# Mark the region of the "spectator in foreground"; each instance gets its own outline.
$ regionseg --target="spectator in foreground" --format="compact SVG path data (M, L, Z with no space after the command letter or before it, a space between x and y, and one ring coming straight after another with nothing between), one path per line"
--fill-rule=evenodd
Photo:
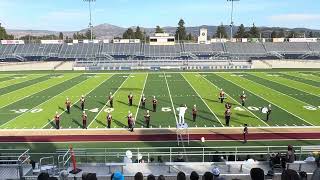
M144 177L142 173L141 172L137 172L134 177L134 180L143 180Z
M320 178L320 159L317 159L316 163L317 165L317 167L313 173L311 180L319 180Z
M190 180L199 180L199 176L197 172L193 171L192 171L190 175Z
M295 156L294 152L293 147L292 145L288 145L288 151L286 155L286 162L289 163L293 163L295 160Z
M288 170L283 171L281 176L281 180L300 180L300 177L296 171L291 169L286 169Z
M205 172L202 178L202 180L213 180L213 174L210 172Z
M264 180L265 178L264 171L260 168L252 168L250 171L251 180Z
M158 180L165 180L165 177L163 175L159 175L161 176L158 176Z
M155 176L151 174L147 176L147 180L155 180Z
M118 171L114 173L112 179L113 180L124 180L124 177L121 172Z
M37 180L48 180L49 178L49 174L47 173L43 172L38 175Z
M184 172L180 171L177 175L177 180L186 180L186 176Z
M213 179L216 180L226 180L224 178L220 177L220 170L216 167L212 169Z

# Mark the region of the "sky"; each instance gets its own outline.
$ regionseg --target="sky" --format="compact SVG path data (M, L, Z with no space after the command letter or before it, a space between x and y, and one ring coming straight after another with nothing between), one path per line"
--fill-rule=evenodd
M93 25L107 23L123 27L138 26L148 27L163 26L176 26L180 18L184 19L187 26L230 24L231 3L226 0L163 0L159 1L153 0L97 0L92 4L93 14ZM0 21L5 28L10 29L21 29L44 30L67 31L75 31L89 27L89 18L88 4L82 0L0 0ZM258 26L292 27L303 27L316 29L320 29L320 0L266 0L262 1L254 0L241 0L234 3L234 22L236 26L242 23L246 26L251 26L253 22Z

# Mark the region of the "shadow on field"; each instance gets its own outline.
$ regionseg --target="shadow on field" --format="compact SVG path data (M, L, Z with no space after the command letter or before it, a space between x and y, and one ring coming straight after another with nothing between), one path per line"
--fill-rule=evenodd
M128 106L128 103L126 103L122 101L116 101L118 102L127 106ZM133 103L131 107L138 107L138 106L134 104Z
M65 108L63 108L60 106L59 105L59 110L66 111Z
M108 126L102 122L103 121L97 120L96 121L97 123L103 127L104 127Z
M84 125L81 124L76 120L72 118L72 122L78 126L82 127Z
M237 113L234 114L241 117L251 118L255 118L255 117L248 115Z
M48 119L48 123L50 123L47 125L50 125L54 128L56 129L57 128L55 122L50 119Z
M97 101L102 105L106 105L107 104L101 101Z
M128 126L124 124L117 120L113 119L113 123L114 123L118 126L116 127L124 128L122 127L126 127Z

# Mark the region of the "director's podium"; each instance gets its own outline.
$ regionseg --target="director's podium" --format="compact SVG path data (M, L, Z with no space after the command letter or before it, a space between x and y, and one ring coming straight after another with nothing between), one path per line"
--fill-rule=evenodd
M182 145L185 142L187 142L189 146L190 137L189 139L189 137L188 124L186 123L182 124L177 124L176 135L177 133L177 142L179 146L181 141Z

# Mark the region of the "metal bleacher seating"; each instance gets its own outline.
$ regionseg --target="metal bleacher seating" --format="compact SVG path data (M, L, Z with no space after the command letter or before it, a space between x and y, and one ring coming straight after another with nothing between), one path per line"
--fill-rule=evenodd
M0 59L4 59L12 56L15 50L16 45L0 45Z
M307 53L311 51L307 43L301 42L291 42L277 43L273 43L268 42L264 43L265 46L267 51L270 52L276 52L282 54L302 54Z
M187 53L191 53L195 55L212 55L217 53L221 53L224 52L223 48L223 44L221 43L215 43L213 44L184 44L184 51Z
M309 43L309 48L310 46L311 51L319 53L320 51L320 42L317 42L313 43Z
M126 43L109 43L107 44L102 44L101 53L101 55L110 54L108 55L121 56L135 56L140 55L140 50L141 44L139 43L130 43L132 44Z
M263 44L259 43L226 43L226 48L228 53L236 55L248 55L248 54L257 56L261 56L266 55L266 51L264 47L263 48Z
M23 56L27 56L25 57L32 56L46 56L57 57L58 55L59 49L61 45L59 44L25 44L21 45L17 45L15 52L16 55Z
M151 45L145 44L144 47L144 53L143 53L145 57L152 58L160 58L158 57L171 58L178 57L180 56L181 48L179 44L177 45L166 46L158 45Z
M95 43L83 43L79 44L63 44L60 51L59 56L59 58L92 58L98 56L99 52L99 44Z

